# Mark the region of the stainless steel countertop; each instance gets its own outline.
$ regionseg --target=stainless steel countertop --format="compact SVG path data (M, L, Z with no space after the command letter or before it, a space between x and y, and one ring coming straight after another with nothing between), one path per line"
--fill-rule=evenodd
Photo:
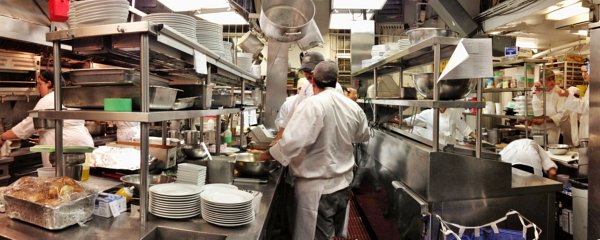
M241 189L261 191L263 195L260 204L260 211L256 216L256 220L250 224L238 227L233 227L229 228L216 226L205 221L199 216L193 218L181 220L176 220L160 218L149 214L148 221L145 228L141 227L140 218L130 218L129 212L124 213L115 218L107 218L96 216L89 222L82 226L72 226L62 230L54 231L47 230L21 221L11 219L5 214L0 214L0 237L11 239L42 239L46 240L53 239L105 239L109 240L122 239L139 239L147 232L151 230L156 226L163 226L200 232L219 235L226 235L228 240L238 240L259 239L265 228L266 221L270 214L270 206L273 199L276 188L281 179L282 172L281 168L272 173L269 178L269 182L265 184L241 183L234 184ZM114 186L120 183L119 181L109 180L91 176L87 183L94 185L102 189L106 189Z
M514 194L524 193L529 194L537 193L558 192L562 190L563 186L560 182L547 178L539 176L517 169L513 168L512 171L512 188L510 192Z

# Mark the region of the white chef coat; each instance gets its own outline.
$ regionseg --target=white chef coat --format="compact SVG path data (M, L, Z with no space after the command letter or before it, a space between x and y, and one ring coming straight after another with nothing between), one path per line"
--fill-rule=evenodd
M94 145L93 140L87 129L84 125L84 120L64 120L63 125L63 146L88 146L93 147ZM34 128L33 120L31 117L27 117L11 129L19 139L26 139L36 132ZM41 98L35 106L33 110L54 109L54 91ZM51 129L40 132L40 144L45 145L55 145L55 129ZM42 158L44 166L51 167L48 154L43 154Z
M503 162L511 163L513 165L519 164L529 166L533 168L535 175L543 176L542 170L546 171L552 168L557 168L557 166L551 159L544 149L540 146L533 140L529 139L519 139L511 142L499 153Z
M326 90L312 97L308 98L298 105L297 112L290 121L280 141L270 149L270 154L284 166L288 166L291 173L296 177L295 188L295 193L297 201L296 218L294 233L294 239L314 239L319 201L322 194L330 194L350 186L353 176L352 168L355 164L354 160L352 143L364 142L369 139L368 125L364 111L353 101L332 88L326 88Z
M292 95L294 96L287 97L285 101L281 106L279 110L279 112L275 120L275 124L277 128L282 128L283 124L287 117L290 111L290 109L294 103L298 95Z
M300 103L305 99L309 97L314 95L312 84L309 82L308 84L304 84L300 93L297 94L295 100L289 109L287 116L283 122L282 123L280 127L285 128L290 121L292 116L293 116L296 109L299 104ZM343 90L340 84L336 82L336 86L335 90L340 93L343 94Z
M444 114L440 112L439 123L439 135L440 143L445 145L450 144L456 144L456 136L468 136L473 130L467 125L465 121L461 119L462 115L461 109L447 108ZM415 115L404 119L403 121L410 126L413 126L413 133L419 136L432 140L433 136L433 121L434 109L427 109Z
M140 123L138 122L134 122L118 121L117 123L116 121L117 131L117 141L132 141L132 139L141 137L140 136Z
M579 89L575 87L569 87L569 95L565 102L564 107L570 111L580 114L579 119L579 129L578 134L580 139L583 138L589 138L589 86L586 90L585 94L583 98L577 98L573 95L579 92Z
M565 114L564 103L566 99L558 95L561 89L556 85L552 90L546 92L546 103L545 101L546 109L546 116L550 117L553 122L548 122L546 123L548 138L548 144L557 144L559 140L561 130L559 125L569 117ZM543 92L538 92L533 95L532 102L532 107L534 112L534 116L542 116L544 113L544 109ZM544 127L544 123L540 125L532 125L532 129L543 131Z

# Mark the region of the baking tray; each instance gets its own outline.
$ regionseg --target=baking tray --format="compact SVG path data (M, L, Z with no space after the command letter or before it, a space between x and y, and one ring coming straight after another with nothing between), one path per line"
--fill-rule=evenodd
M213 85L209 84L210 85L198 84L170 84L170 87L182 90L183 91L178 93L178 97L181 98L196 97L193 108L196 109L210 109L212 104L212 91Z
M132 98L133 106L134 109L140 109L140 86L67 86L69 87L62 87L63 105L67 107L78 108L87 108L102 109L104 106L104 98ZM158 86L150 86L150 109L159 110L168 110L172 108L177 96L178 89Z
M190 108L194 106L196 101L199 98L197 97L188 97L186 98L178 98L175 102L172 107L173 110L178 110Z
M79 86L95 86L118 85L139 85L140 81L140 72L134 69L122 68L104 68L102 69L79 69L66 72L67 75L72 85ZM150 74L150 85L167 87L169 82L169 81L158 76Z
M94 208L95 200L97 193L94 191L86 189L87 195L76 200L53 207L20 199L9 195L4 195L4 199L6 214L13 219L18 219L47 229L54 230L62 229L75 224L88 221L92 216Z

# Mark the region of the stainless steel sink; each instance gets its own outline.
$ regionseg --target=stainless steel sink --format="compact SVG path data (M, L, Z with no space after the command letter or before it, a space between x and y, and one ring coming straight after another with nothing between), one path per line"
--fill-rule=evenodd
M199 232L180 229L166 227L158 226L141 238L141 240L158 240L167 239L190 240L225 240L226 236L222 235L212 234Z

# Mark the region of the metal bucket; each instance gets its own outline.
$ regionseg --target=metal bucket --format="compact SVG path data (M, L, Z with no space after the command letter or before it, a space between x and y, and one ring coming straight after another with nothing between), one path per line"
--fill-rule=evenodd
M314 18L315 12L315 6L312 0L267 0L262 2L262 9L259 20L262 31L269 38L282 42L292 42L303 38L306 34L310 21Z
M245 52L256 54L260 53L264 47L264 43L256 36L250 31L246 33L240 38L240 39L237 45L239 47Z
M306 34L303 38L297 41L299 48L303 51L316 47L322 47L324 43L324 40L316 23L314 19L312 19L309 23Z

